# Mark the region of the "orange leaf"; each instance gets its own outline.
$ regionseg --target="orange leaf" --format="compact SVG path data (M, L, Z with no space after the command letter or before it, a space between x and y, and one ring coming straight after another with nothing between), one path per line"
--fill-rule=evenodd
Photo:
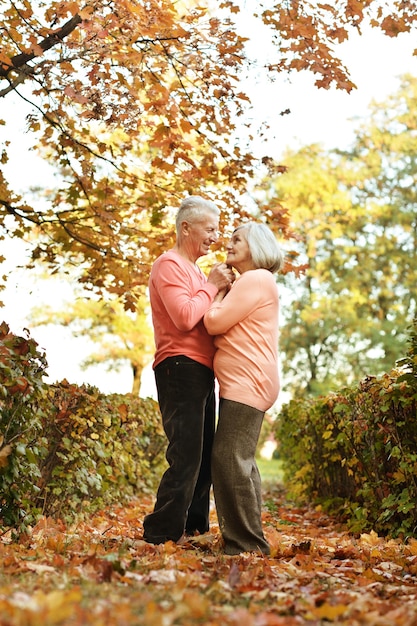
M7 445L3 447L0 451L0 467L6 467L8 462L8 456L10 455L12 451L12 446L8 444Z

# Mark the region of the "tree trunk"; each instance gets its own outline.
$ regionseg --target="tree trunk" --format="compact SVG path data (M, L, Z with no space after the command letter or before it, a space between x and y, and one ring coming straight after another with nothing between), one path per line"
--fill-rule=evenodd
M135 364L132 364L133 380L131 393L134 395L138 396L140 391L141 382L141 378L143 370L143 366Z

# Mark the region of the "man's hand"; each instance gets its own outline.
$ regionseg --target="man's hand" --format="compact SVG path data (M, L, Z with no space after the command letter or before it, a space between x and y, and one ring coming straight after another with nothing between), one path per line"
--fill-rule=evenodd
M232 268L224 263L216 263L212 268L208 276L207 281L215 285L219 291L226 290L228 291L235 279L235 276Z

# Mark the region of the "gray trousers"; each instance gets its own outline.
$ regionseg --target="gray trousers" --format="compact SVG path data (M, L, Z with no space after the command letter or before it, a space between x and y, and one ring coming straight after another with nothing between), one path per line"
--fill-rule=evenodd
M215 501L220 529L224 542L224 553L231 555L252 551L269 554L270 549L262 531L261 514L261 479L255 459L255 455L264 413L252 407L230 400L220 399L219 410L219 418L212 451L212 478Z

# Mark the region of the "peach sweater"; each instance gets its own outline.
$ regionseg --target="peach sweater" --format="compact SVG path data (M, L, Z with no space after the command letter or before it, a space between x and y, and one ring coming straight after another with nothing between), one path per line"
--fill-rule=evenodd
M203 316L218 291L214 285L207 282L206 278L199 268L188 262L175 251L171 250L159 256L154 263L150 274L149 287L156 350L153 367L168 357L180 355L185 355L206 366L213 369L213 358L215 350L213 340L206 331L203 322Z
M248 270L238 277L233 286L222 302L213 302L204 317L204 323L210 335L216 335L215 340L216 351L214 359L214 371L219 383L220 397L242 403L263 411L268 410L278 397L280 386L278 367L278 325L279 303L278 290L274 277L269 271L262 269Z

